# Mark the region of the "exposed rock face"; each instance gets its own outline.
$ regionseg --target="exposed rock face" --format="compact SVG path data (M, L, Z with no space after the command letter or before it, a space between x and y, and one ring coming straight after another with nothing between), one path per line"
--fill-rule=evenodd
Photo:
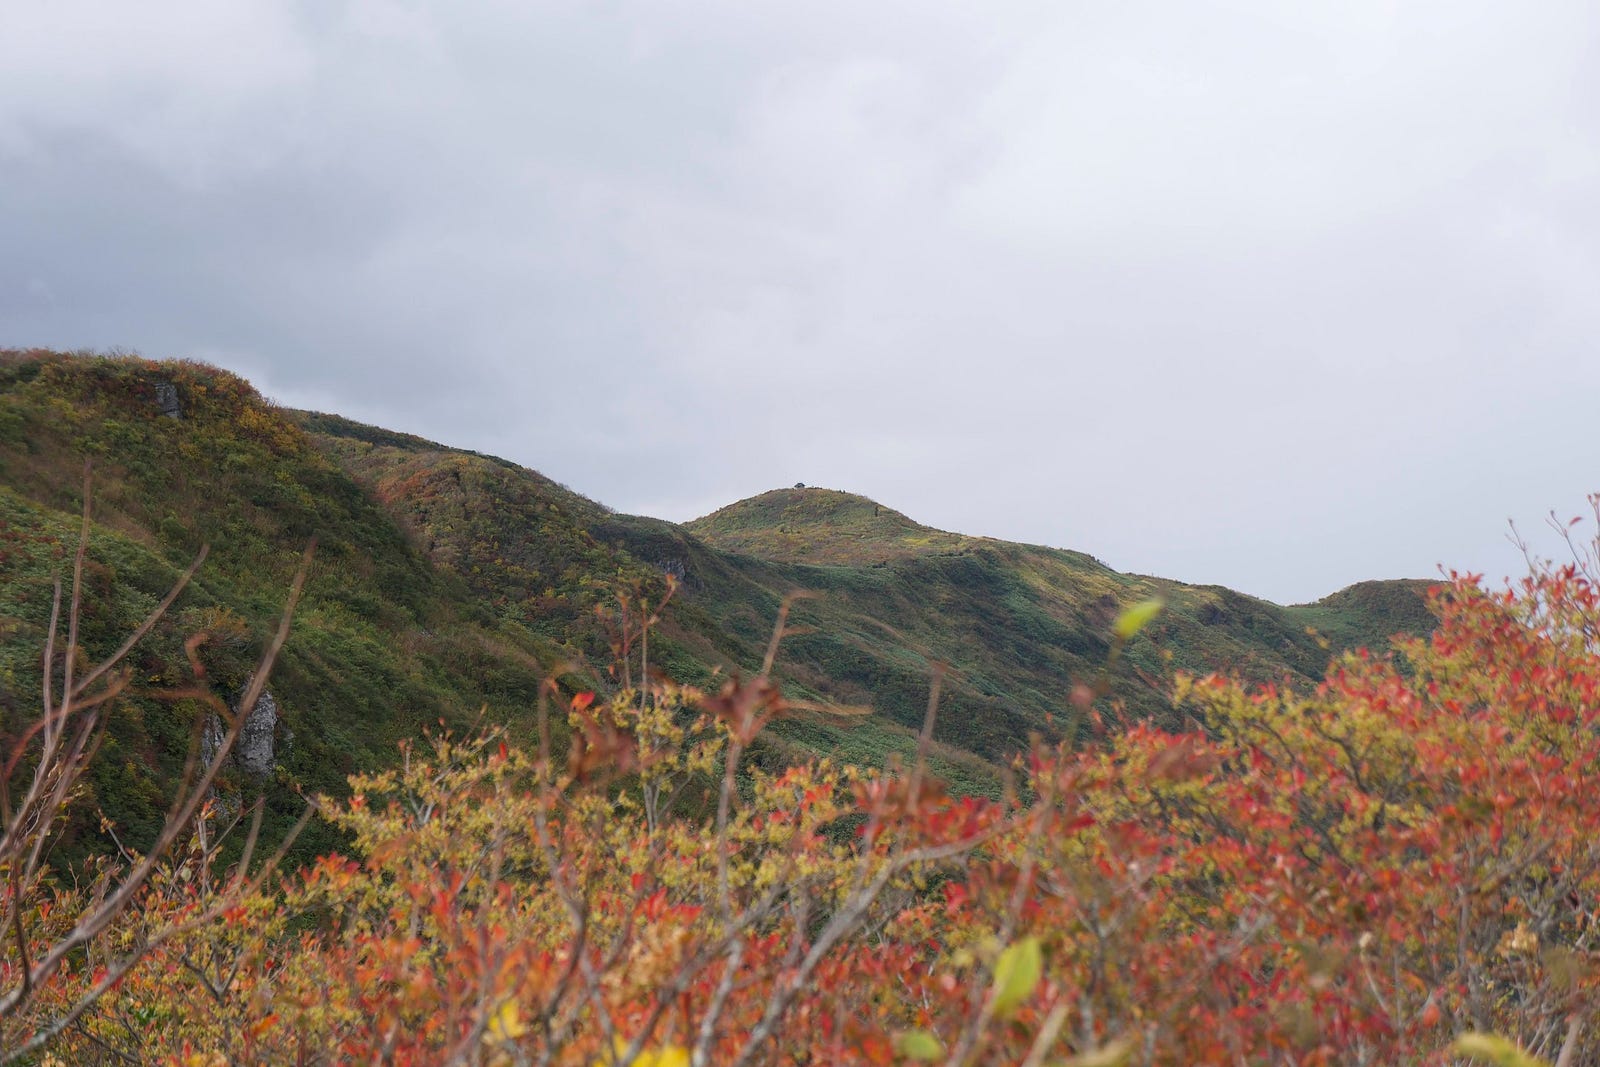
M275 763L276 749L275 735L279 716L275 698L264 690L247 719L231 755L236 764L247 773L258 776L265 776L271 773ZM207 765L214 760L224 741L225 733L222 722L214 714L208 721L202 738L201 757Z
M200 758L203 766L208 767L214 762L220 749L225 736L220 718L215 713L208 715L202 734L200 749Z
M234 757L243 770L254 775L263 776L271 773L275 757L275 731L278 719L278 708L275 700L269 692L263 691L254 708L250 711L236 746Z
M183 417L181 402L177 388L173 383L162 381L155 384L156 400L162 415L175 419L179 419Z

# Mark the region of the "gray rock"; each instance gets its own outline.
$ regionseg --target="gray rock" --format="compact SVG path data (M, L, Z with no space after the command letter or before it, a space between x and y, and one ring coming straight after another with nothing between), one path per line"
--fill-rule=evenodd
M264 690L247 718L237 743L234 758L243 770L254 775L263 776L271 773L275 759L275 732L278 720L278 708L275 700L269 692Z
M202 732L200 748L201 765L208 768L215 760L224 740L224 731L220 717L213 713L208 715Z
M264 690L248 717L231 754L233 761L247 773L258 776L267 776L272 772L276 758L276 733L279 716L275 698ZM207 766L215 760L225 739L224 727L218 716L212 714L207 721L201 737L201 758Z
M176 385L170 382L160 381L155 383L156 401L162 415L175 419L181 419L183 415L180 397Z

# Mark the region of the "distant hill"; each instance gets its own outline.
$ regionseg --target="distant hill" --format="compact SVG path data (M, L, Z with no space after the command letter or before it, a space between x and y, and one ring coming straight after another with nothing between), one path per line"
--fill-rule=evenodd
M1231 671L1259 681L1319 677L1331 652L1431 627L1419 582L1365 582L1311 605L1282 607L1225 589L1117 573L1081 553L936 531L868 498L826 489L780 489L738 502L686 525L620 514L515 464L329 415L276 409L237 376L200 364L38 352L0 353L0 710L10 731L32 713L50 582L71 558L84 459L94 460L94 532L85 643L98 652L134 621L203 542L214 550L200 580L137 663L145 690L176 684L186 632L208 626L232 636L206 644L210 683L227 696L239 683L276 612L305 540L318 536L317 566L273 689L282 710L277 771L268 786L277 819L296 809L296 789L338 791L347 772L392 762L399 742L428 728L469 729L481 714L529 732L539 678L560 670L570 687L605 684L608 632L599 614L625 589L659 602L671 575L680 584L651 660L676 680L709 685L721 674L756 670L783 597L803 589L777 669L786 691L821 708L780 725L760 757L774 763L805 750L871 763L911 748L935 661L949 665L934 767L962 790L993 791L1001 763L1035 732L1060 737L1070 684L1103 669L1110 621L1130 602L1161 595L1169 609L1130 646L1114 676L1115 692L1132 716L1166 715L1172 671ZM195 709L139 697L119 713L96 798L134 836L160 819L166 789L188 746ZM257 785L236 775L225 788L245 795ZM829 705L869 714L829 715ZM82 847L96 847L87 822Z
M515 465L319 415L301 418L318 442L421 539L435 563L464 577L516 622L538 631L563 609L551 592L573 588L587 605L599 573L632 582L667 572L682 580L660 647L663 666L681 680L705 682L712 671L750 671L759 661L781 598L799 589L812 594L795 605L793 621L804 632L786 640L777 671L789 691L822 704L871 707L868 719L810 716L778 730L782 742L871 762L908 747L923 712L933 662L951 666L938 736L944 773L976 789L993 782L994 764L1023 745L1029 732L1059 733L1069 684L1098 672L1106 660L1108 625L1124 605L1153 596L1164 597L1170 608L1118 668L1117 692L1135 716L1167 713L1167 683L1174 670L1231 671L1259 681L1319 678L1331 652L1362 642L1382 648L1391 632L1428 629L1423 582L1369 582L1310 606L1282 607L1225 589L1119 574L1085 554L937 531L863 496L820 488L778 489L738 502L685 525L614 513ZM542 559L536 579L518 560Z
M979 540L926 527L865 497L836 490L800 487L774 490L731 504L685 525L687 530L721 549L784 563L844 565L865 565L959 549Z

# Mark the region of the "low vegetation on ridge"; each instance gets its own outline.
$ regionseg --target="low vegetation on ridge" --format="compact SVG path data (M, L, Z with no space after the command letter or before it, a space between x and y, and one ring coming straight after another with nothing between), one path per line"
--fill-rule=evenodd
M756 757L777 766L815 752L867 766L913 751L932 665L952 667L930 761L960 791L997 796L1003 764L1036 732L1049 739L1072 727L1062 697L1072 680L1099 673L1106 661L1106 624L1123 605L1158 595L1170 604L1154 633L1116 665L1115 691L1133 719L1168 714L1173 670L1228 670L1254 681L1317 677L1331 652L1429 626L1419 583L1377 583L1384 595L1286 609L1229 591L1119 574L1080 554L932 531L872 501L826 490L787 490L741 502L688 526L616 514L522 466L331 416L278 410L237 377L200 364L17 351L0 357L0 507L12 564L0 577L0 623L16 635L0 699L25 710L48 586L75 530L82 462L95 462L95 535L90 552L106 635L126 627L204 543L213 553L184 610L215 613L229 635L207 643L213 688L231 697L305 541L316 535L320 550L296 633L276 671L281 771L269 785L275 826L291 820L297 789L340 791L345 775L390 764L395 743L431 723L466 728L481 717L524 729L539 679L564 668L571 688L604 685L618 592L659 605L671 575L680 586L657 637L652 665L677 682L703 685L756 667L781 600L796 589L814 593L793 609L805 632L790 639L773 673L793 699L871 714L801 716L772 730ZM132 755L95 787L135 842L150 834L187 739L183 719L132 695L107 744ZM155 678L199 616L170 621L148 663ZM782 548L810 524L805 560Z
M1079 553L931 530L863 496L799 487L744 500L685 526L615 513L519 465L323 414L281 411L229 373L196 364L30 352L0 354L0 840L0 1062L216 1064L1076 1064L1586 1063L1599 1057L1600 785L1600 590L1595 559L1539 568L1517 589L1491 594L1473 580L1362 583L1313 604L1285 608L1223 589L1118 573ZM281 710L265 775L232 757L265 690Z
M59 884L35 862L53 833L31 800L84 767L60 742L97 732L93 674L74 688L72 639L61 647L60 715L46 715L36 762L21 761L7 794L29 799L0 836L0 862L12 871L0 960L0 1056L48 1063L280 1064L985 1064L1488 1063L1572 1065L1600 1055L1591 1021L1600 1002L1595 939L1600 933L1600 654L1592 635L1600 592L1585 570L1542 571L1519 590L1492 596L1465 578L1437 591L1435 634L1396 642L1397 659L1347 655L1312 692L1248 688L1218 676L1177 682L1186 726L1096 730L1082 747L1036 742L1017 766L1019 785L995 800L952 795L919 758L871 771L815 759L770 772L743 760L766 728L792 711L767 671L709 692L640 678L647 622L627 634L613 697L580 691L558 708L572 741L556 754L545 688L531 751L495 731L464 743L436 735L387 772L352 777L349 797L316 801L349 844L291 873L222 853L228 819L194 782L151 855L110 860L80 887ZM1159 616L1153 601L1122 612L1109 628L1116 656ZM940 704L937 675L918 746L925 753ZM671 803L686 790L706 796L694 813ZM781 610L766 668L790 624Z

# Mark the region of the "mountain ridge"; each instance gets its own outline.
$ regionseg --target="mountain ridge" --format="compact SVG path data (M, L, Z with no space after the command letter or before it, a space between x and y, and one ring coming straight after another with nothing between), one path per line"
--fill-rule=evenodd
M347 772L381 766L424 728L470 731L487 718L528 735L542 679L555 676L567 690L606 686L617 594L659 605L676 584L650 662L678 682L707 686L759 668L781 602L800 590L775 672L786 691L816 706L870 706L870 716L804 715L776 726L759 758L775 763L815 752L862 764L912 752L935 665L949 665L931 762L958 790L994 793L1006 762L1035 733L1068 740L1078 728L1065 699L1072 684L1106 669L1109 623L1126 604L1159 595L1167 612L1121 656L1108 679L1129 718L1174 716L1167 680L1174 670L1235 672L1251 680L1313 684L1333 651L1430 625L1417 582L1360 583L1307 606L1283 607L1225 589L1119 573L1081 553L934 530L866 497L829 490L779 490L738 501L685 525L618 513L520 464L327 414L276 408L237 375L196 363L15 351L0 355L0 623L11 650L0 657L0 709L9 732L27 715L49 585L76 529L84 459L95 461L91 595L101 599L85 632L91 654L125 629L203 542L213 545L211 561L137 664L147 676L178 684L185 627L225 620L233 637L201 646L219 691L237 684L310 536L321 544L304 603L273 684L282 719L278 767L267 786L275 819L287 819L299 790L338 792ZM131 829L151 824L190 739L185 714L142 692L129 699L108 744L121 761L97 786L97 802ZM236 796L258 787L237 776L224 786ZM89 819L80 830L86 849L97 833Z
M929 526L864 494L818 486L798 485L761 491L679 524L709 542L726 550L781 562L821 564L863 562L850 556L850 546L825 543L832 538L860 539L860 532L849 530L839 516L853 510L872 509L889 535L907 543L902 546L876 544L865 547L868 563L898 556L952 550L978 541L1015 545L1025 548L1072 553L1098 565L1110 567L1097 558L1080 550L946 530ZM1357 591L1397 585L1403 587L1434 584L1435 580L1418 578L1360 579L1314 600L1284 603L1251 594L1240 594L1283 608L1299 608L1353 602ZM788 534L791 522L807 527L794 541L762 534ZM1194 588L1236 591L1218 583L1184 583ZM1122 574L1159 581L1179 581L1131 571ZM804 501L818 501L818 506L805 507Z
M1103 636L1120 606L1145 594L1165 595L1173 602L1167 626L1189 635L1188 647L1132 657L1130 678L1162 676L1175 666L1196 671L1233 670L1264 682L1286 673L1307 680L1319 675L1328 655L1327 633L1334 647L1347 647L1355 635L1387 638L1390 615L1400 621L1395 630L1427 624L1420 579L1365 583L1391 592L1376 618L1371 605L1337 592L1309 605L1284 607L1219 586L1193 586L1161 578L1120 574L1084 553L935 530L860 494L812 487L766 490L683 524L614 512L560 486L559 490L600 516L584 532L683 582L678 618L668 624L673 639L736 671L757 663L779 600L796 588L822 594L796 605L796 619L814 631L789 646L779 672L819 700L892 706L890 716L904 729L919 721L931 662L975 663L977 649L1011 653L1035 640L1052 641L1050 661L1062 669L1051 685L1049 669L1032 672L1031 684L1018 688L1014 670L1000 670L1000 680L980 676L972 692L949 694L974 712L992 698L986 712L1008 728L954 730L956 743L993 759L1049 719L1059 704L1069 664L1079 674L1094 671L1109 647ZM863 649L887 640L903 640L919 662L914 681L873 647L872 663L859 662ZM952 585L981 590L1005 587L1011 602L973 616L974 596L955 596ZM930 623L929 607L962 622L962 634L940 633ZM1148 692L1135 701L1143 715L1162 710ZM508 461L474 455L474 461L522 470ZM347 433L363 433L356 424L341 419ZM1010 703L1032 705L1018 718ZM1032 694L1007 704L1023 688ZM392 505L395 496L373 483ZM388 463L408 465L392 452ZM1305 633L1314 622L1322 636Z

